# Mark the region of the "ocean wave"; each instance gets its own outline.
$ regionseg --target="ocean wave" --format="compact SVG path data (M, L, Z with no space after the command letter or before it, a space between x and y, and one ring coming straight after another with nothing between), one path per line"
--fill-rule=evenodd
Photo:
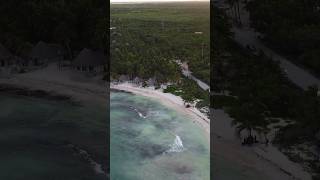
M140 117L145 119L146 117L147 119L147 115L143 115L143 113L138 110L138 109L131 106L129 107L136 112L139 116Z
M177 152L181 152L185 150L184 145L183 147L183 143L180 137L181 136L176 135L174 142L175 143L168 145L171 147L165 152L168 153Z
M94 170L97 174L102 174L106 175L105 171L103 170L102 165L93 160L93 159L90 154L86 151L72 144L70 144L67 146L73 149L73 150L77 152L77 154L81 156L84 159L89 162Z

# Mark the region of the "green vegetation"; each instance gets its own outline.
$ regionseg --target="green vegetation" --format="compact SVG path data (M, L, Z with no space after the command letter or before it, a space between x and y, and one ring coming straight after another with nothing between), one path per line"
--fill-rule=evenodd
M197 103L197 107L200 107L209 106L209 93L202 90L197 84L197 83L192 80L185 78L183 78L178 84L174 85L170 85L163 91L166 93L171 93L181 97L185 102L192 102L198 99L201 100Z
M231 97L218 99L219 103L217 106L226 106L226 104L232 105L230 112L236 119L243 119L239 113L244 111L246 106L258 108L256 113L266 117L280 117L286 119L291 119L295 121L299 127L309 127L309 129L304 128L304 131L314 135L320 128L320 124L318 120L320 116L319 106L320 100L317 94L317 87L310 87L310 90L304 91L298 88L291 83L279 66L278 62L273 61L268 58L262 53L258 55L253 55L245 49L239 46L232 41L232 34L227 31L225 34L220 33L221 29L224 30L230 26L223 21L219 20L225 17L223 13L217 10L217 15L213 18L216 18L215 33L219 33L225 38L215 39L214 54L215 59L213 63L213 67L212 72L214 84L213 89L217 92L230 92ZM263 127L269 123L261 122L269 118L254 117L260 120ZM247 111L253 111L250 107ZM226 103L223 101L229 101L230 103ZM306 136L299 136L302 138Z
M69 53L69 56L74 56L73 51L78 51L85 47L90 48L94 48L107 49L107 32L106 28L108 21L106 14L107 10L107 1L93 0L71 0L73 1L57 0L53 1L49 0L29 0L27 1L12 0L8 1L0 1L0 11L2 15L0 17L0 42L14 53L22 56L26 54L31 47L39 41L44 41L50 43L57 43L65 46Z
M223 12L217 9L214 18L214 59L212 69L213 90L222 94L211 96L211 103L214 108L223 108L234 118L234 122L239 132L245 130L250 132L254 130L262 134L268 133L270 124L276 123L275 119L283 119L290 123L281 128L278 133L274 142L283 148L287 148L307 142L316 143L315 134L320 131L320 97L317 95L318 87L311 87L306 92L292 84L281 69L278 62L273 61L267 57L261 52L255 55L234 42L226 16ZM317 168L313 168L314 172L320 173Z
M207 82L209 82L209 24L209 7L208 3L162 3L158 4L132 4L128 5L122 4L111 4L111 11L111 77L116 78L123 74L129 75L132 78L139 77L143 79L155 78L158 83L169 82L178 82L181 76L180 69L175 60L187 61L191 70L195 76ZM194 32L202 32L202 34L197 34ZM202 54L202 47L203 49L203 57Z
M247 9L249 10L250 14L251 25L258 31L264 34L264 39L270 47L280 52L289 57L294 62L305 67L310 70L315 74L319 76L320 68L320 63L319 59L320 55L320 1L316 0L301 1L283 0L280 1L276 0L252 0L247 5Z
M234 102L235 103L238 101L233 97L221 95L214 95L210 98L214 99L214 103L212 103L212 107L216 109L222 109L234 106Z

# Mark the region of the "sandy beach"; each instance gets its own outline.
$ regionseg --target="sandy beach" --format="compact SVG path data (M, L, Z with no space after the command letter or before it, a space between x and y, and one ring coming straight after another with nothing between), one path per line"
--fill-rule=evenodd
M215 109L211 111L213 115L212 119L214 135L213 144L214 142L214 154L227 158L229 158L236 163L242 164L243 166L261 173L268 177L267 179L276 179L291 180L295 179L302 180L311 180L312 178L310 174L299 164L293 162L286 156L275 146L271 143L267 146L264 144L257 144L251 147L243 146L241 145L241 141L235 134L235 127L231 127L232 118L226 113L220 109Z
M167 93L163 93L161 89L156 90L153 88L143 88L133 84L127 83L116 84L112 83L109 88L121 90L148 97L155 99L167 106L172 108L191 117L194 122L203 128L210 142L210 122L213 126L212 138L214 156L218 156L243 167L243 172L249 174L254 171L261 175L265 180L272 179L292 180L294 179L307 180L311 179L310 174L303 170L300 165L292 162L275 147L272 144L267 147L263 144L252 147L245 147L241 145L240 141L234 134L234 129L230 124L232 120L223 110L213 110L213 117L209 118L194 107L185 108L183 101L180 97ZM5 84L12 85L33 90L42 90L62 95L70 96L73 99L87 104L94 103L104 104L108 103L109 92L107 83L97 78L87 78L80 73L70 70L59 71L55 64L50 64L48 67L27 73L14 75L9 78L0 78L0 84Z
M163 93L161 89L156 90L152 87L146 88L139 87L136 85L131 83L125 82L127 83L122 83L118 84L112 83L110 84L110 88L129 92L139 95L152 98L157 100L159 101L166 106L167 106L176 110L177 111L185 114L192 118L194 121L196 123L204 129L207 133L206 132L209 141L210 139L210 121L208 117L202 113L197 109L195 107L185 108L182 98L169 93Z
M213 128L214 132L211 141L214 147L213 152L215 156L219 156L226 160L238 165L242 168L244 174L251 175L253 172L262 176L257 178L269 180L277 179L286 180L311 180L310 174L304 171L300 165L292 162L275 147L271 145L267 147L264 145L258 145L254 147L246 147L242 146L239 139L235 135L235 131L231 124L232 119L222 110L213 110L214 117L212 117ZM125 82L127 83L112 83L109 88L130 92L139 95L149 97L155 99L179 112L183 113L189 116L207 132L208 138L210 138L210 119L203 114L197 109L195 107L185 108L183 101L180 97L167 93L163 93L161 89L156 90L152 87L146 88L140 87L135 84Z
M0 77L0 84L5 85L9 85L16 86L20 88L24 88L32 90L42 90L53 94L57 94L71 97L71 99L78 102L86 103L95 103L104 104L108 103L108 89L107 82L103 81L100 76L94 77L86 77L83 73L74 71L69 69L65 70L59 71L56 64L52 63L45 68L26 73L20 74L14 74L9 77Z

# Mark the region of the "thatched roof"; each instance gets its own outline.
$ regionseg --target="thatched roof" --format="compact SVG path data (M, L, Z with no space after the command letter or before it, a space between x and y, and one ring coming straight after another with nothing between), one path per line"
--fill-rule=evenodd
M61 46L54 44L48 44L44 42L40 41L32 50L29 55L29 57L33 58L42 59L53 59L58 57L62 57L63 55L63 49Z
M138 76L137 78L136 76L133 80L134 83L140 83L144 81L140 78Z
M107 57L105 56L103 52L99 51L93 51L89 49L86 48L82 50L76 58L73 63L75 65L90 66L96 66L105 65L107 61Z
M128 81L130 79L128 75L120 75L119 80L120 81Z
M8 58L12 56L12 55L0 42L0 58Z
M149 78L147 82L146 82L148 86L154 86L156 83L156 79L154 78Z

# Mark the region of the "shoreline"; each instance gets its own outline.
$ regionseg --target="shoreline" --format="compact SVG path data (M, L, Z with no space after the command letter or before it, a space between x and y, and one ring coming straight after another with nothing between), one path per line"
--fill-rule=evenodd
M212 132L213 136L211 140L214 144L213 149L213 155L220 157L231 163L231 167L238 165L240 169L247 169L248 171L243 172L244 175L248 175L252 178L256 179L263 175L263 180L279 179L286 180L311 180L310 174L306 172L297 164L287 160L285 156L281 156L275 147L271 145L267 148L261 147L263 146L245 147L241 145L240 141L235 138L232 129L225 129L231 124L228 124L229 117L224 114L224 118L220 116L217 121L216 117L212 119L214 124L221 123L216 126L214 125L215 132ZM202 127L205 131L210 143L210 119L197 110L195 107L185 108L183 100L179 97L169 93L163 93L161 89L156 90L153 88L144 88L132 83L125 82L117 84L113 83L110 83L110 90L114 89L147 97L157 100L162 103L162 104L172 108L177 111L185 114L192 118L192 120ZM264 151L270 151L270 155ZM221 128L220 130L216 132L217 128ZM283 159L284 163L280 163ZM278 162L277 159L281 159Z
M88 105L92 104L99 105L106 105L108 102L107 88L103 87L96 86L97 89L93 89L89 90L91 85L86 85L82 86L81 84L66 84L58 82L40 81L32 79L14 78L15 79L6 80L0 79L0 87L8 87L8 89L1 89L0 93L21 96L46 99L49 100L60 101L64 101L69 102L75 104Z
M302 166L288 159L289 158L279 151L278 148L271 143L267 147L263 144L257 144L250 147L244 146L241 145L241 140L234 135L235 129L231 125L232 119L224 110L218 109L211 109L211 112L215 115L212 118L213 126L213 130L214 154L229 159L233 162L242 165L246 169L251 169L263 175L268 179L297 180L311 180L311 174L304 170Z
M45 68L21 74L13 74L9 77L0 77L0 94L5 95L30 98L37 98L45 100L71 103L72 105L85 107L96 106L102 106L107 108L108 104L108 82L100 80L100 76L94 77L96 78L86 77L83 73L70 70L59 71L55 63L51 63ZM96 147L85 149L88 153L93 153L91 159L87 159L88 163L97 174L101 174L102 170L106 175L109 167L104 163L108 160L99 154L96 154L96 150L90 151ZM89 143L87 147L91 147ZM98 156L102 158L97 158Z
M174 109L175 110L192 118L193 123L194 122L202 128L205 132L207 138L210 144L210 121L208 117L204 114L200 112L197 108L193 107L186 108L183 101L181 97L168 93L164 93L161 89L157 90L156 90L152 88L146 88L140 87L132 83L125 82L127 83L122 83L118 84L110 83L110 89L113 90L113 89L131 93L142 96L149 97L158 101L164 105Z
M104 105L108 103L108 83L102 80L86 78L82 73L69 70L63 71L58 71L55 64L50 64L48 67L30 72L22 74L15 74L8 78L0 78L0 92L1 90L1 86L3 87L9 86L14 88L21 89L21 92L26 91L26 93L31 92L38 92L42 91L49 96L55 96L68 97L70 101L79 102L83 104L91 103Z
M156 99L163 104L191 117L195 123L204 129L209 142L211 133L213 136L211 140L214 144L213 149L213 155L223 158L234 164L240 165L241 169L248 170L243 173L257 172L268 179L276 179L279 177L284 180L291 180L296 179L307 180L311 179L301 167L294 163L285 159L284 163L278 163L284 160L273 154L276 150L274 147L264 148L271 153L266 153L263 147L259 146L251 147L247 148L242 146L239 140L234 139L234 135L229 123L230 119L225 112L214 112L214 117L209 118L194 107L185 108L182 98L169 93L163 93L160 89L156 90L153 88L145 88L139 87L133 84L127 83L118 84L110 83L110 88L148 97ZM18 74L9 78L0 78L0 85L7 85L24 88L28 90L41 90L49 93L49 94L70 96L71 100L88 105L91 103L103 105L107 106L109 94L109 87L107 82L96 79L91 79L83 78L81 73L70 71L57 71L56 66L52 65L45 69L23 74ZM213 132L210 132L210 118L213 123Z
M47 89L39 88L29 85L29 86L11 83L7 83L0 79L0 96L4 96L8 95L9 97L20 98L32 98L32 100L37 99L52 102L63 103L67 103L73 106L83 106L90 101L85 101L77 96L73 96L66 94L60 92ZM83 150L85 149L80 149L80 146L78 146L71 144L64 144L64 146L77 153L80 158L88 162L94 171L98 175L107 175L107 171L108 167L104 164L105 158L98 159L93 158L95 155L95 158L100 155L94 153L90 155L89 149ZM102 103L98 102L97 105L102 105ZM87 96L93 96L91 95L87 94Z

